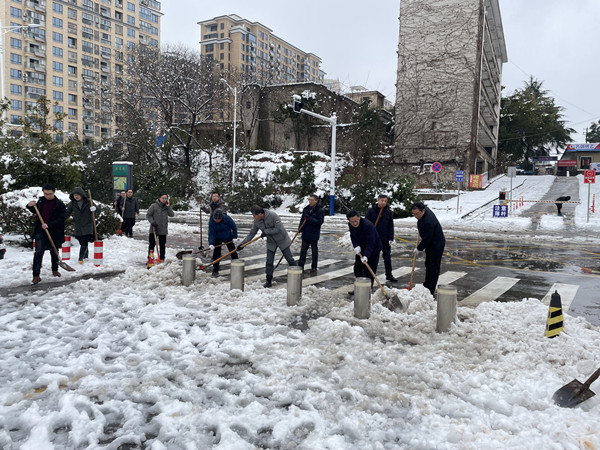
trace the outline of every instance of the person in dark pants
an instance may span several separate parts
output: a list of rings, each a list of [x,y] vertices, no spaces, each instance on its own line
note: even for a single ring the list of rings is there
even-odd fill
[[[562,196],[558,198],[557,197],[556,202],[559,202],[570,201],[571,197],[569,196]],[[556,206],[558,211],[558,216],[562,216],[561,210],[563,205],[562,203],[555,203]]]
[[[323,208],[318,203],[318,198],[314,195],[310,195],[308,198],[309,205],[304,208],[302,214],[299,226],[300,231],[302,234],[302,245],[298,264],[303,270],[306,260],[307,252],[310,245],[312,258],[310,273],[314,273],[317,271],[318,257],[318,241],[320,237],[320,230],[324,220],[324,215]]]
[[[225,244],[230,252],[235,249],[235,245],[232,241],[237,238],[237,227],[233,219],[223,213],[222,209],[215,209],[209,221],[209,249],[213,251],[212,260],[215,261],[221,257],[222,247],[220,244],[227,243]],[[218,277],[219,273],[220,262],[218,262],[213,265],[212,277]],[[239,257],[236,251],[230,255],[232,259],[238,259]]]
[[[413,204],[411,208],[412,214],[418,221],[417,225],[421,240],[418,245],[413,251],[417,255],[424,250],[426,255],[425,264],[426,272],[424,286],[434,295],[440,273],[441,261],[445,245],[445,237],[441,226],[437,218],[433,212],[421,202]]]
[[[128,237],[132,237],[132,231],[136,221],[136,215],[139,216],[139,205],[135,197],[133,197],[133,190],[128,188],[124,202],[122,231],[124,235]]]
[[[68,216],[65,204],[55,196],[56,188],[52,185],[48,184],[43,187],[43,195],[37,201],[33,200],[28,203],[27,207],[31,212],[35,213],[34,204],[42,216],[44,223],[43,226],[38,217],[35,222],[33,236],[35,243],[35,250],[33,262],[33,275],[32,284],[36,284],[41,281],[40,274],[43,257],[45,251],[50,249],[51,257],[52,276],[60,277],[58,256],[54,251],[45,230],[48,231],[57,249],[64,243],[64,234],[65,222]]]
[[[291,244],[291,240],[278,215],[274,212],[263,208],[257,205],[253,205],[251,211],[254,220],[253,225],[248,234],[236,249],[239,251],[243,249],[243,245],[249,242],[255,236],[258,231],[262,232],[261,238],[267,237],[267,254],[265,267],[266,277],[266,281],[263,286],[267,288],[271,287],[273,278],[275,251],[280,248],[289,266],[297,266],[290,249]]]
[[[154,249],[156,245],[154,234],[155,232],[159,241],[159,257],[157,262],[163,262],[165,258],[166,246],[166,240],[168,232],[168,218],[176,216],[170,205],[167,194],[161,194],[155,203],[150,206],[147,211],[146,218],[150,223],[148,256],[150,251]]]
[[[96,208],[92,206],[84,190],[80,187],[75,187],[70,197],[71,201],[67,206],[67,214],[73,216],[74,234],[80,245],[78,263],[83,264],[84,259],[88,259],[88,244],[94,240],[94,229],[92,213]]]
[[[382,248],[382,253],[385,270],[386,280],[392,282],[399,281],[392,275],[391,250],[391,245],[394,240],[394,229],[393,214],[388,204],[388,195],[382,194],[378,196],[377,202],[368,210],[365,218],[374,224],[381,240]]]
[[[356,210],[351,210],[346,214],[349,224],[350,237],[356,254],[354,266],[354,275],[357,277],[366,277],[371,279],[371,286],[374,282],[374,277],[368,269],[365,264],[368,264],[372,271],[376,274],[379,258],[379,254],[382,248],[381,241],[374,225],[368,220],[360,217]]]

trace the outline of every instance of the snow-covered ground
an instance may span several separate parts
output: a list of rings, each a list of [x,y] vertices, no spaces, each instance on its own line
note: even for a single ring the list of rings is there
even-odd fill
[[[370,319],[354,319],[352,303],[342,294],[313,286],[304,288],[299,306],[286,307],[285,281],[265,290],[259,282],[247,283],[244,291],[230,290],[228,278],[211,279],[210,273],[198,272],[193,286],[181,286],[181,265],[169,248],[166,262],[147,271],[145,264],[146,242],[116,236],[104,240],[104,261],[100,267],[70,261],[77,272],[63,273],[63,280],[80,280],[48,290],[31,290],[0,299],[0,448],[41,450],[54,448],[251,449],[257,448],[350,449],[446,449],[539,448],[558,449],[598,448],[600,444],[600,397],[593,397],[572,410],[553,405],[552,393],[575,378],[583,382],[597,369],[600,361],[600,328],[565,314],[565,330],[552,340],[544,337],[548,308],[535,298],[511,303],[491,302],[472,308],[458,307],[458,322],[446,333],[436,333],[436,301],[418,284],[412,291],[385,288],[408,304],[407,312],[393,313],[381,306],[381,292],[374,293]],[[455,200],[428,203],[446,227],[519,233],[530,229],[530,219],[519,216],[530,207],[526,203],[506,219],[492,218],[490,213],[459,219]],[[25,285],[31,280],[32,251],[9,244],[5,259],[0,261],[0,282],[4,288]],[[581,205],[570,208],[573,226],[589,239],[598,239],[599,214],[586,221],[587,186],[580,180]],[[497,198],[497,188],[461,194],[462,216]],[[549,188],[552,177],[526,177],[528,199],[542,198]],[[539,226],[556,233],[563,229],[563,220],[548,213]],[[42,270],[42,283],[53,283],[47,253]],[[124,273],[105,279],[80,277],[125,269]],[[189,225],[171,223],[171,233],[192,233]],[[414,219],[397,220],[397,228],[415,227]],[[134,232],[144,234],[147,226],[142,220]]]

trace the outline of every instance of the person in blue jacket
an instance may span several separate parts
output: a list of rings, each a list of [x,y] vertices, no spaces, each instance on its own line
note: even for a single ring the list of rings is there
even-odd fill
[[[318,203],[318,199],[316,195],[310,195],[308,198],[309,205],[304,208],[302,214],[299,226],[300,231],[302,234],[302,245],[298,265],[304,269],[304,265],[307,257],[307,252],[310,245],[312,257],[310,273],[314,273],[317,271],[318,257],[318,241],[320,237],[320,230],[324,220],[324,215],[323,208]]]
[[[213,251],[212,260],[214,261],[221,257],[222,246],[220,244],[225,244],[230,252],[236,248],[233,240],[238,238],[236,225],[232,218],[225,214],[222,209],[215,209],[209,221],[209,249]],[[220,263],[218,262],[213,265],[212,277],[219,277],[219,269]],[[239,257],[236,251],[230,255],[232,259],[238,259]]]
[[[355,254],[354,275],[357,277],[366,277],[371,279],[371,286],[374,282],[374,277],[368,269],[365,264],[368,264],[372,271],[376,274],[379,258],[379,254],[382,249],[380,238],[373,224],[368,220],[360,217],[356,210],[351,210],[346,214],[349,224],[350,235]]]
[[[364,219],[371,221],[375,226],[380,238],[382,246],[382,253],[385,270],[386,280],[390,282],[395,282],[399,281],[392,275],[391,250],[391,245],[394,240],[394,229],[393,214],[388,204],[388,196],[384,194],[380,194],[376,202],[367,212]]]
[[[423,285],[434,295],[440,273],[440,269],[442,257],[445,246],[445,237],[441,226],[437,218],[433,212],[421,202],[413,204],[411,208],[412,214],[417,220],[417,225],[421,241],[413,251],[417,255],[424,250],[426,255],[425,262],[426,273]]]

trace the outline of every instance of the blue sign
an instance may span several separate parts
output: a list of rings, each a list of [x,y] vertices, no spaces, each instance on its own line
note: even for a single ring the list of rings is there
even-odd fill
[[[494,205],[493,208],[493,217],[508,217],[508,205]]]
[[[455,176],[455,181],[458,182],[463,182],[464,178],[464,171],[460,170],[461,171],[456,171]]]

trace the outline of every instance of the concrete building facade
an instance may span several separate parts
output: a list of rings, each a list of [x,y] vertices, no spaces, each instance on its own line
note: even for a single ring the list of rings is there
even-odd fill
[[[423,174],[424,181],[433,175],[423,168],[434,162],[442,162],[443,170],[439,174],[442,181],[453,181],[455,170],[464,170],[466,182],[471,174],[495,174],[496,168],[502,72],[502,64],[508,62],[498,0],[402,0],[400,8],[400,23],[395,128],[394,160],[403,170]]]
[[[160,34],[161,2],[154,0],[0,0],[0,15],[3,37],[2,65],[4,73],[2,91],[11,103],[6,117],[10,130],[19,133],[19,124],[25,119],[28,107],[43,95],[52,102],[54,112],[66,113],[64,120],[53,123],[57,129],[76,134],[84,143],[113,137],[119,110],[118,86],[123,76],[124,59],[128,50],[140,44],[160,48]],[[54,139],[61,140],[62,136],[58,133]]]
[[[284,84],[303,82],[323,83],[325,73],[321,69],[321,58],[311,52],[306,52],[287,42],[274,34],[272,30],[260,23],[247,20],[236,15],[232,14],[217,17],[199,22],[201,54],[216,61],[221,68],[236,73],[241,73],[247,82],[263,85]]]

